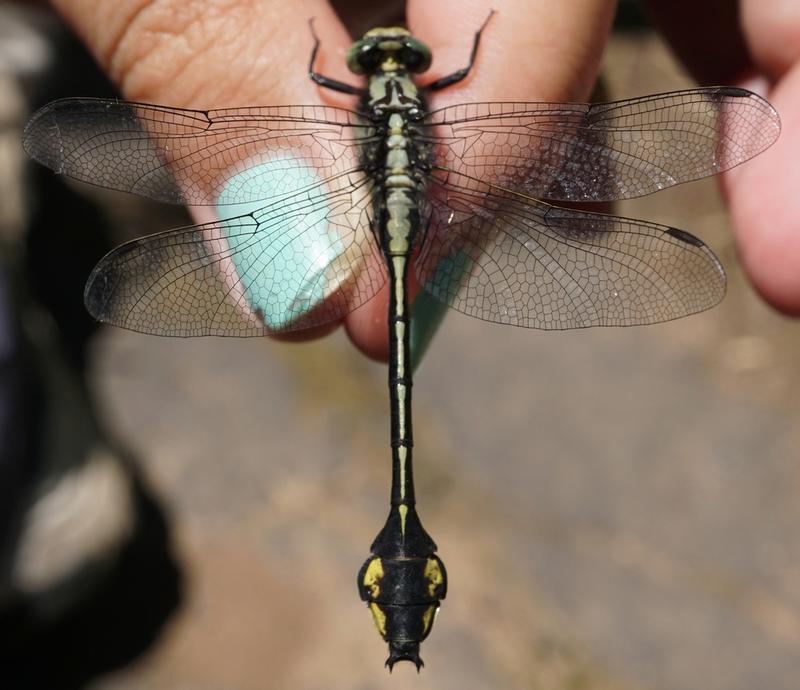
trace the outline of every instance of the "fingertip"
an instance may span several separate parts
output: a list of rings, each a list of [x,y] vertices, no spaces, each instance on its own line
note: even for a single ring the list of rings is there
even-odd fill
[[[786,315],[796,317],[800,316],[800,280],[798,274],[796,261],[800,254],[796,248],[788,249],[795,261],[793,270],[790,263],[784,260],[786,252],[774,245],[770,247],[752,247],[745,249],[742,255],[742,263],[754,287],[760,296],[770,305],[777,310]],[[765,270],[768,265],[771,269]]]
[[[770,97],[782,120],[782,132],[777,142],[768,150],[747,163],[728,172],[722,180],[723,191],[729,204],[733,228],[742,265],[755,288],[764,299],[778,310],[791,315],[800,315],[800,193],[800,174],[796,162],[796,153],[800,148],[800,65],[791,73],[787,74],[779,87],[774,90]]]
[[[734,192],[730,204],[731,217],[739,255],[743,268],[754,287],[764,300],[780,311],[789,315],[800,316],[800,228],[797,220],[800,209],[796,199],[789,199],[775,190],[761,192],[761,198],[752,198],[747,191],[740,194]],[[741,182],[745,183],[753,175],[741,175]]]
[[[347,316],[345,320],[345,329],[352,343],[364,354],[372,359],[382,362],[387,362],[389,355],[389,285],[388,281],[372,299]],[[406,282],[408,299],[408,306],[413,320],[413,311],[417,295],[421,293],[421,288],[412,269],[408,275]],[[413,345],[414,335],[414,326],[412,321],[410,337]],[[428,324],[434,330],[438,324]]]
[[[347,316],[345,320],[345,329],[352,343],[364,354],[372,359],[383,362],[388,360],[389,349],[387,319],[389,304],[389,289],[387,284],[368,302]]]

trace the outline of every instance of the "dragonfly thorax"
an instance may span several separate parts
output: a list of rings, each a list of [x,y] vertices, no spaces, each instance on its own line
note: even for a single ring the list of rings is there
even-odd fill
[[[382,74],[371,77],[365,107],[377,116],[383,116],[387,114],[403,112],[413,119],[420,119],[423,114],[422,102],[416,84],[407,72],[397,72],[389,74]]]

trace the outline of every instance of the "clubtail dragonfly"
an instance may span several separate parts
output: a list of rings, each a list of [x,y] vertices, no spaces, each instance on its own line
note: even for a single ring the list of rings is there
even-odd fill
[[[778,114],[765,100],[746,90],[730,87],[699,88],[605,104],[496,102],[470,103],[429,110],[423,95],[457,84],[473,69],[483,27],[475,34],[468,66],[420,87],[414,80],[431,66],[431,51],[404,28],[374,28],[353,44],[346,58],[350,71],[367,79],[366,88],[337,81],[313,71],[320,41],[315,40],[308,73],[320,86],[360,97],[360,106],[352,110],[318,105],[251,107],[198,111],[112,100],[66,99],[49,104],[34,114],[23,135],[27,153],[55,171],[88,183],[172,203],[213,207],[216,220],[145,237],[123,244],[100,260],[84,289],[87,309],[99,320],[140,332],[168,336],[259,336],[309,328],[336,321],[374,297],[388,281],[389,374],[392,474],[390,514],[358,576],[358,588],[389,648],[388,666],[406,659],[420,667],[419,645],[428,635],[447,586],[445,569],[416,512],[412,465],[411,380],[407,278],[410,268],[425,291],[461,312],[493,322],[542,329],[651,324],[698,312],[719,303],[725,292],[724,268],[703,242],[685,231],[648,222],[554,206],[542,201],[593,202],[634,197],[730,169],[769,147],[780,133]]]

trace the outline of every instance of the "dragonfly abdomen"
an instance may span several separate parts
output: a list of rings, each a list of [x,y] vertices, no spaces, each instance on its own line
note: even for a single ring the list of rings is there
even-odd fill
[[[373,555],[364,564],[359,572],[358,581],[360,596],[369,606],[379,633],[389,644],[390,655],[386,663],[390,668],[399,660],[410,660],[419,668],[423,663],[419,656],[419,645],[429,634],[441,601],[446,593],[446,574],[443,563],[434,553],[426,557],[384,557]]]

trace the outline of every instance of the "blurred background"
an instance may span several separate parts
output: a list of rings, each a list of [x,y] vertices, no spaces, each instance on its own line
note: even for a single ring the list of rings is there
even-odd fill
[[[387,651],[355,589],[355,575],[388,511],[389,460],[386,368],[361,358],[340,333],[315,343],[286,345],[263,339],[161,339],[94,325],[82,307],[83,282],[102,253],[125,239],[182,224],[184,212],[103,190],[73,185],[27,162],[18,142],[31,110],[58,96],[114,94],[72,37],[46,9],[0,2],[0,656],[0,687],[12,689],[213,690],[380,688],[603,690],[796,690],[800,676],[800,324],[773,313],[753,292],[740,270],[713,179],[617,205],[615,212],[685,228],[709,243],[727,267],[730,292],[717,309],[673,323],[644,328],[544,333],[491,325],[451,312],[416,374],[415,398],[416,474],[421,515],[450,573],[450,588],[433,633],[423,646],[424,672],[402,663],[390,677],[382,666]],[[603,67],[602,95],[615,99],[686,87],[689,80],[631,3],[624,3]]]

